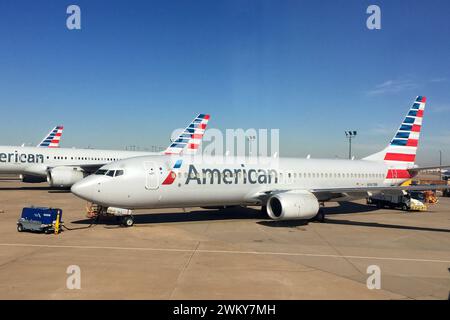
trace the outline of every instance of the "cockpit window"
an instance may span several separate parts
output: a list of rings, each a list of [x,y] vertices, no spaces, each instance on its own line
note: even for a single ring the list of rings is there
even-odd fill
[[[104,175],[112,177],[115,177],[120,176],[124,174],[124,170],[108,170],[100,169],[95,172],[95,175]]]
[[[117,170],[115,174],[115,177],[120,176],[124,174],[124,171],[122,170]]]
[[[113,177],[115,172],[114,170],[108,170],[106,173],[107,176],[109,176]]]

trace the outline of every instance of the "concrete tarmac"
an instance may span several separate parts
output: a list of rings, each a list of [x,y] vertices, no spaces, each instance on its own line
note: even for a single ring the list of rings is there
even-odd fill
[[[365,205],[365,201],[341,204],[329,203],[326,208],[327,218],[325,223],[276,222],[262,216],[257,208],[238,208],[226,210],[206,210],[198,208],[147,210],[136,211],[134,227],[128,228],[118,226],[114,218],[105,218],[92,226],[85,212],[86,203],[67,192],[48,189],[45,184],[32,185],[10,180],[0,182],[0,299],[449,299],[450,286],[450,198],[441,198],[438,204],[429,206],[429,211],[405,213],[399,210],[378,209]],[[31,205],[62,208],[65,225],[73,230],[57,235],[49,235],[16,231],[16,222],[20,215],[22,207]],[[381,288],[369,290],[367,286],[368,266],[378,266],[381,273]],[[67,269],[73,265],[80,267],[81,289],[69,289]]]

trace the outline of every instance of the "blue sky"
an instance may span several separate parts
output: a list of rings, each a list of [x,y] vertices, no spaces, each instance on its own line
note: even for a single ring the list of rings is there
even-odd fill
[[[359,134],[354,143],[354,153],[358,157],[378,151],[390,140],[416,95],[425,95],[428,99],[418,160],[422,164],[436,164],[439,150],[443,151],[446,162],[450,160],[450,1],[364,1],[360,0],[324,1],[265,1],[261,0],[155,1],[56,1],[0,1],[0,109],[1,113],[0,144],[37,143],[53,125],[64,124],[63,146],[122,148],[127,145],[166,145],[172,129],[184,126],[196,113],[203,112],[212,114],[210,126],[216,128],[280,128],[281,154],[288,156],[346,157],[347,147],[344,130],[358,130]],[[381,6],[382,30],[366,29],[366,9],[371,3]],[[66,9],[72,3],[81,7],[82,30],[66,29]]]

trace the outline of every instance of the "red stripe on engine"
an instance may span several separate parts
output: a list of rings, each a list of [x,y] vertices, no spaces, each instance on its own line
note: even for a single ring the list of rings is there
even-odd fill
[[[398,161],[413,162],[415,161],[415,154],[411,154],[393,153],[386,153],[384,160]]]
[[[409,170],[403,169],[389,169],[386,178],[389,179],[407,179],[411,178],[411,176],[408,171]]]

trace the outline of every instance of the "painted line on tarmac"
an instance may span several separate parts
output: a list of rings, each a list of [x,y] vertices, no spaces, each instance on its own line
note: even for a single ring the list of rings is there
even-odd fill
[[[325,254],[303,253],[276,252],[254,251],[243,251],[223,250],[187,249],[163,248],[126,247],[102,246],[86,246],[64,245],[29,244],[15,243],[0,243],[0,247],[30,247],[45,248],[64,249],[113,250],[131,251],[176,252],[191,253],[195,251],[195,253],[226,254],[236,254],[259,255],[290,256],[328,258],[364,259],[369,260],[384,260],[399,261],[420,262],[443,263],[450,263],[450,260],[425,259],[417,258],[406,258],[386,257],[364,256],[342,255]]]

